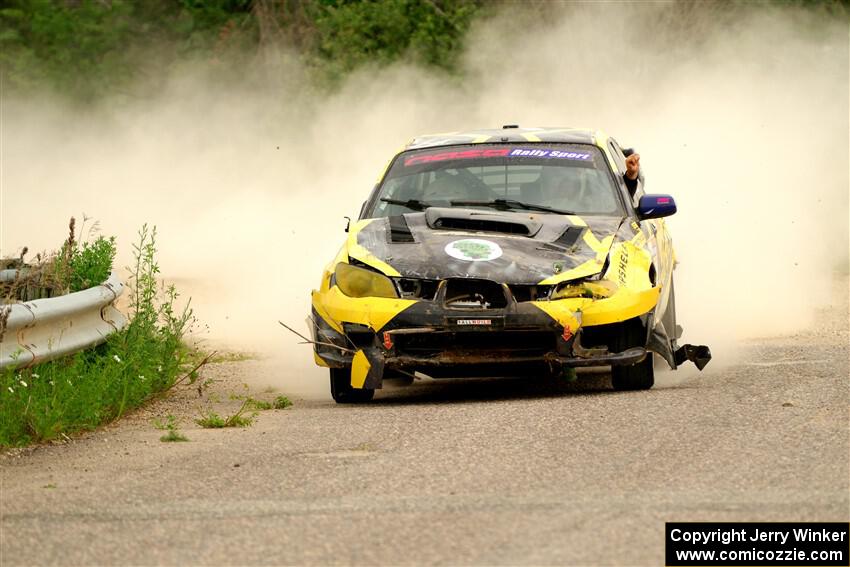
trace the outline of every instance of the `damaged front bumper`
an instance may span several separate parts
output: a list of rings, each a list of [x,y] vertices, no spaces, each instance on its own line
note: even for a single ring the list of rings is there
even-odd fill
[[[705,346],[674,350],[675,342],[648,341],[642,346],[635,346],[620,352],[609,352],[603,331],[629,319],[639,318],[646,329],[653,329],[653,314],[658,292],[657,288],[641,293],[624,294],[617,299],[597,300],[582,299],[539,302],[514,302],[503,309],[469,310],[448,308],[435,302],[394,299],[354,299],[342,296],[335,287],[323,293],[314,292],[312,323],[316,363],[331,368],[352,367],[352,383],[355,387],[380,388],[384,370],[396,370],[408,373],[418,371],[433,377],[490,376],[526,375],[537,370],[559,375],[565,368],[638,364],[654,350],[673,366],[688,359],[704,366],[711,354]]]
[[[588,347],[582,340],[582,328],[575,332],[542,319],[538,325],[492,328],[492,323],[460,330],[452,327],[398,327],[377,333],[362,325],[344,324],[342,332],[335,330],[314,311],[316,360],[325,367],[352,367],[352,383],[355,387],[380,388],[384,370],[396,370],[408,373],[419,371],[433,377],[490,376],[522,375],[534,370],[559,375],[565,368],[596,366],[627,365],[641,362],[649,353],[645,347],[634,347],[621,352],[610,352],[603,346]]]

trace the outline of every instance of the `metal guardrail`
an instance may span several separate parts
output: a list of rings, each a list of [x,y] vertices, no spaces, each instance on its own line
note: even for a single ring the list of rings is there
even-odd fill
[[[62,296],[0,306],[0,315],[5,316],[4,310],[9,310],[5,325],[0,325],[0,369],[10,366],[24,367],[58,358],[103,343],[108,336],[124,327],[127,322],[127,318],[114,307],[114,303],[125,287],[114,272],[106,282],[96,287]]]

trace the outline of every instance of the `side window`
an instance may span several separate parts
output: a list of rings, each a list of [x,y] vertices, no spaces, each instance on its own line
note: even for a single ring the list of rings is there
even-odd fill
[[[617,164],[621,174],[624,174],[626,170],[625,161],[625,157],[623,152],[615,140],[612,137],[609,141],[609,148]],[[643,180],[639,177],[637,187],[632,195],[632,205],[636,207],[640,199],[644,194]]]
[[[626,169],[625,162],[625,157],[622,151],[616,142],[613,138],[609,140],[609,149],[618,168],[621,175],[625,173]]]

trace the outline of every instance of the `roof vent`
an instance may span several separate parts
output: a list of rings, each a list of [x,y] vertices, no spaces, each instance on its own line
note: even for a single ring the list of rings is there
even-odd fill
[[[515,124],[507,124],[502,126],[503,129],[515,129],[519,128],[519,125]]]

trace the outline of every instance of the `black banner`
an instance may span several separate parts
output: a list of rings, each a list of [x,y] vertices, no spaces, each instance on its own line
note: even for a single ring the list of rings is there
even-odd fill
[[[668,567],[685,566],[689,567],[706,566],[796,566],[825,567],[850,565],[850,532],[848,523],[805,522],[761,523],[723,523],[696,522],[692,523],[666,523],[665,538],[665,562]]]

